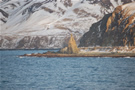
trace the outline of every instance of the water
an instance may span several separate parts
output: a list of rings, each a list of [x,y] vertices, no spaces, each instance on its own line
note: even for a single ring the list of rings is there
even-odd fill
[[[3,50],[5,51],[0,51],[1,56],[0,63],[0,90],[135,90],[135,58],[87,58],[89,57],[83,58],[56,58],[36,57],[25,57],[19,58],[18,55],[22,55],[26,53],[34,53],[39,52],[41,53],[46,51],[44,50]]]

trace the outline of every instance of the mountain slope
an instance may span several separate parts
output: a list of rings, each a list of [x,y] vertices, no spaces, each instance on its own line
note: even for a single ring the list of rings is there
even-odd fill
[[[135,7],[135,2],[133,2],[131,3],[125,4],[117,7],[111,14],[105,15],[103,19],[100,21],[92,25],[90,29],[87,33],[85,33],[81,39],[80,45],[78,46],[98,46],[96,45],[103,46],[126,46],[124,45],[131,46],[135,46],[135,9],[134,5]]]
[[[80,38],[84,33],[88,31],[89,27],[94,23],[100,20],[104,15],[112,12],[116,6],[121,5],[125,3],[131,2],[134,0],[118,0],[120,1],[114,0],[100,0],[102,1],[96,0],[3,0],[1,1],[0,2],[0,27],[1,25],[0,32],[0,48],[2,49],[6,48],[11,49],[20,49],[27,48],[25,49],[36,48],[61,48],[67,45],[70,36],[70,32],[74,34],[77,41],[79,43]]]

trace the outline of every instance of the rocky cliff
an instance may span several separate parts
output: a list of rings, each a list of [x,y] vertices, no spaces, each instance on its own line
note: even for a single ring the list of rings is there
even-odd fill
[[[79,52],[79,50],[76,44],[76,42],[72,34],[71,35],[68,45],[67,49],[67,53],[71,54],[75,54]]]
[[[79,47],[80,46],[126,46],[124,45],[131,46],[135,46],[135,6],[135,2],[131,2],[133,3],[130,3],[118,6],[113,12],[104,16],[103,19],[98,22],[93,24],[90,28],[90,30],[86,33],[85,33],[81,39]]]
[[[77,42],[77,44],[79,44],[80,38],[85,33],[88,31],[90,26],[94,23],[102,19],[105,14],[112,13],[116,6],[131,2],[135,0],[0,0],[0,49],[32,49],[36,48],[36,49],[57,48],[61,48],[67,46],[68,41],[70,37],[70,33],[73,33]],[[110,27],[109,28],[105,31],[109,31]]]
[[[68,43],[68,46],[60,50],[60,53],[75,54],[79,53],[79,49],[78,48],[75,40],[72,34],[71,35],[71,36]]]

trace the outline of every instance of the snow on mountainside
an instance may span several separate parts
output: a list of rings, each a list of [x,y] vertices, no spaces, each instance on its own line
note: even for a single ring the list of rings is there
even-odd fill
[[[113,12],[107,15],[105,15],[103,19],[98,22],[93,24],[88,32],[84,34],[81,40],[80,46],[97,46],[95,45],[104,46],[135,46],[135,2],[131,2],[133,3],[130,3],[118,6]]]
[[[5,48],[10,49],[21,49],[26,48],[24,49],[37,48],[61,48],[67,45],[68,40],[70,36],[70,33],[74,34],[74,35],[78,43],[80,38],[85,32],[87,32],[88,31],[90,26],[94,23],[98,21],[106,14],[113,12],[114,8],[119,5],[125,4],[126,3],[134,1],[132,0],[1,0],[0,3],[0,27],[1,25],[0,32],[0,48],[3,49]]]

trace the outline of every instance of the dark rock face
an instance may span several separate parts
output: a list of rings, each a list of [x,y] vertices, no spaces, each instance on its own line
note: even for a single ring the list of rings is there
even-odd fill
[[[106,14],[102,20],[92,25],[92,26],[88,32],[84,34],[80,41],[80,45],[79,46],[81,47],[86,46],[84,47],[91,46],[126,46],[124,45],[131,46],[135,46],[135,22],[134,17],[135,19],[135,13],[133,13],[135,10],[134,11],[134,7],[131,6],[134,5],[135,5],[135,3],[130,3],[126,5],[119,6],[115,9],[113,13],[107,15]]]
[[[102,20],[98,22],[93,24],[88,32],[84,34],[80,41],[80,46],[79,44],[80,48],[82,46],[86,46],[84,47],[89,46],[94,46],[98,45],[102,46],[102,43],[103,39],[102,38],[105,33],[106,28],[105,24],[107,23],[107,19],[110,18],[108,17],[112,15],[110,14],[107,15],[106,14]]]
[[[111,6],[114,7],[111,1],[112,0],[86,0],[90,2],[88,3],[95,4],[100,4],[101,6],[107,8],[108,10]],[[122,0],[120,1],[124,4],[132,2],[132,0]],[[117,2],[121,0],[119,0],[115,0],[112,2],[116,2],[119,3]]]
[[[2,16],[8,17],[9,16],[8,13],[7,13],[1,9],[0,8],[0,12],[4,15]]]

